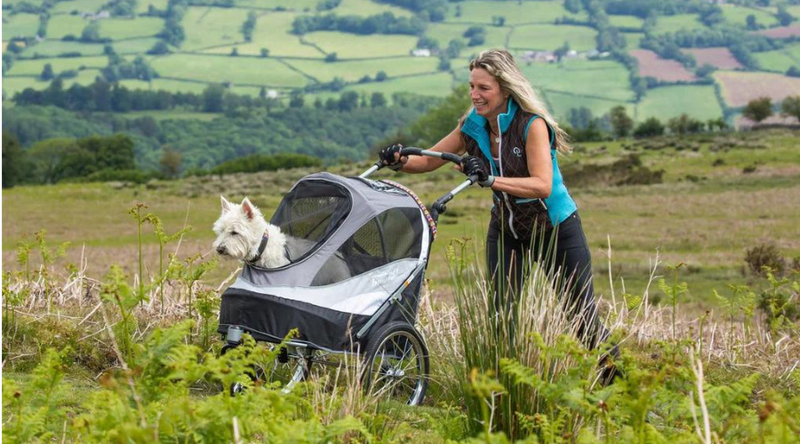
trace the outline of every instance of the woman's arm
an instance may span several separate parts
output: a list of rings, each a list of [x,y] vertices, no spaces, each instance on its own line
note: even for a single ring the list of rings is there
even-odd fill
[[[401,171],[409,173],[422,173],[431,171],[437,169],[446,163],[447,161],[427,156],[409,156],[401,159],[403,166]],[[445,152],[461,155],[465,150],[464,144],[460,134],[460,124],[455,129],[431,148],[432,151]]]
[[[547,126],[543,118],[536,118],[530,126],[528,132],[525,146],[530,177],[518,178],[496,177],[491,187],[495,191],[505,192],[521,198],[547,198],[551,194],[553,178],[553,169],[548,131]]]

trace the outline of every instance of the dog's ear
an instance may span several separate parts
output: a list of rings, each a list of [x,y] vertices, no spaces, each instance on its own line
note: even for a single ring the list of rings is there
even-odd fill
[[[232,204],[221,195],[221,197],[220,195],[221,201],[222,213],[224,213],[230,210],[233,206],[233,204]]]
[[[241,206],[247,218],[251,220],[255,218],[258,213],[258,209],[251,203],[247,197],[245,197],[242,202]]]

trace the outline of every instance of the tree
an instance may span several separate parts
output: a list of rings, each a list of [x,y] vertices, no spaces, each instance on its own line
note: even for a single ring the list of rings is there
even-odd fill
[[[387,73],[384,71],[382,70],[377,72],[375,77],[375,81],[380,82],[385,81],[388,77]]]
[[[379,92],[373,92],[371,96],[371,99],[370,104],[372,108],[386,107],[387,101],[383,93]]]
[[[53,71],[52,66],[50,63],[46,63],[48,64],[45,64],[43,69],[40,75],[40,79],[43,80],[48,81],[52,79],[53,79],[54,75]]]
[[[265,48],[261,48],[260,52],[260,56],[263,58],[265,58],[269,57],[269,49]]]
[[[615,137],[619,138],[623,138],[628,136],[633,128],[634,124],[633,120],[628,116],[625,107],[619,104],[610,110],[610,118]]]
[[[182,160],[181,152],[175,150],[169,146],[164,146],[162,155],[159,162],[161,170],[165,177],[172,179],[179,177]]]
[[[238,56],[238,49],[237,47],[233,47],[230,53],[230,56],[234,57]]]
[[[677,117],[673,118],[668,121],[667,126],[673,134],[686,134],[702,132],[705,124],[703,122],[693,118],[684,113]]]
[[[756,15],[751,14],[746,17],[746,26],[748,30],[758,30],[760,27],[755,16]]]
[[[2,137],[2,188],[10,188],[21,182],[27,173],[27,167],[26,156],[24,151],[13,134],[7,132],[3,132]]]
[[[83,29],[80,40],[83,42],[95,42],[100,41],[99,29],[99,25],[97,21],[93,21]]]
[[[203,112],[218,113],[223,111],[224,107],[224,103],[223,99],[226,91],[224,86],[220,84],[211,84],[203,92],[202,108]]]
[[[757,123],[761,122],[767,118],[773,115],[772,102],[771,97],[760,97],[749,102],[742,112],[742,115],[748,119]]]
[[[289,106],[291,108],[302,108],[304,105],[304,97],[302,93],[298,90],[294,90],[291,92]]]
[[[358,107],[358,101],[359,97],[357,92],[353,91],[348,91],[341,94],[338,105],[339,105],[339,110],[346,112],[352,111]]]
[[[576,14],[580,11],[581,7],[581,1],[579,0],[565,0],[564,5],[565,9],[574,14]]]
[[[783,115],[788,116],[795,117],[800,124],[800,95],[785,97],[781,105],[781,110]]]
[[[799,66],[792,66],[786,71],[785,75],[791,77],[800,77],[800,68],[797,67]]]
[[[795,19],[788,11],[784,4],[780,4],[778,7],[776,16],[781,26],[788,26]]]
[[[665,129],[664,125],[660,121],[660,120],[654,117],[650,117],[636,127],[633,133],[635,138],[643,138],[650,137],[659,136],[664,134]]]
[[[337,60],[337,56],[336,52],[330,52],[332,53],[328,53],[325,58],[324,57],[325,62],[331,63],[336,61]]]
[[[459,120],[463,115],[465,110],[470,106],[471,102],[469,95],[469,85],[463,84],[455,89],[447,98],[437,106],[432,108],[423,116],[410,126],[410,136],[416,141],[413,143],[423,146],[431,146],[441,139],[455,128]]]
[[[160,40],[154,44],[154,45],[151,49],[147,51],[147,54],[156,55],[161,55],[168,54],[170,51],[169,46],[164,40]]]
[[[253,33],[255,29],[256,25],[257,16],[254,11],[250,11],[245,22],[243,24],[241,28],[242,33],[244,38],[246,42],[251,42],[252,40]]]

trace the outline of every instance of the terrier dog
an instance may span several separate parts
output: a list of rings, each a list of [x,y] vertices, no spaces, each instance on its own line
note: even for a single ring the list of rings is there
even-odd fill
[[[248,198],[244,198],[241,204],[233,204],[221,196],[222,213],[212,228],[218,237],[213,244],[214,250],[221,256],[239,260],[263,268],[278,268],[289,264],[292,258],[299,258],[316,245],[314,242],[289,236],[281,232],[280,228],[267,222],[257,207],[250,202]],[[311,285],[316,286],[325,285],[341,281],[350,277],[350,270],[343,258],[337,253],[332,260],[328,260],[315,277]]]

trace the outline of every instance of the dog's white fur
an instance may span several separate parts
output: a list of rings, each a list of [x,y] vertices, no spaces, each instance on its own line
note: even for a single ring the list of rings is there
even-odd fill
[[[302,255],[316,244],[308,240],[290,237],[281,232],[280,228],[267,222],[257,207],[245,197],[241,204],[233,204],[221,196],[222,213],[213,228],[217,236],[213,246],[215,251],[221,256],[244,261],[252,261],[257,255],[264,232],[268,232],[268,241],[260,258],[254,265],[264,268],[278,268],[290,263],[287,253],[287,249],[295,255]],[[312,285],[326,285],[346,279],[351,276],[349,267],[344,259],[337,253],[334,260],[327,261],[314,278]]]
[[[219,219],[214,223],[214,232],[218,235],[213,245],[215,251],[220,255],[243,261],[249,261],[256,257],[264,232],[268,233],[269,240],[259,260],[255,265],[265,268],[276,268],[286,265],[290,262],[285,253],[286,237],[279,228],[267,222],[257,207],[245,197],[241,204],[234,204],[221,197],[222,212]]]

